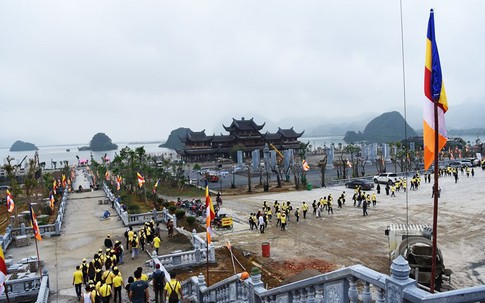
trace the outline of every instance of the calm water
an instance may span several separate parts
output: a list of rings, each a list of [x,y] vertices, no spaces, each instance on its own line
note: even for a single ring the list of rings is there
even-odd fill
[[[119,148],[115,150],[103,152],[78,151],[78,147],[83,146],[83,145],[44,146],[38,146],[39,160],[46,163],[46,168],[51,168],[51,162],[53,161],[57,162],[57,168],[65,166],[59,162],[69,161],[69,165],[77,164],[77,156],[81,159],[85,159],[90,160],[91,154],[96,161],[101,162],[101,158],[106,154],[110,159],[114,158],[115,153],[119,153],[121,149],[127,146],[133,150],[142,146],[145,148],[146,153],[158,155],[171,154],[169,153],[175,154],[175,151],[170,149],[158,147],[160,143],[136,144],[117,143]],[[27,157],[22,166],[27,163],[29,159],[34,157],[34,151],[22,152],[10,152],[8,148],[0,148],[0,163],[3,165],[7,156],[13,157],[14,159],[13,164],[19,164],[26,155]]]

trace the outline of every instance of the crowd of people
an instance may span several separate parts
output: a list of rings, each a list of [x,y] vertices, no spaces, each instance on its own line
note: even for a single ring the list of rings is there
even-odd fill
[[[250,214],[248,219],[250,230],[257,230],[262,233],[264,233],[266,228],[271,225],[273,217],[273,213],[275,214],[276,222],[275,226],[280,228],[281,231],[285,231],[290,221],[294,220],[297,225],[301,219],[306,220],[308,216],[310,205],[303,201],[300,206],[293,207],[291,201],[279,203],[276,199],[272,207],[268,205],[267,201],[263,201],[263,206],[256,212]],[[328,196],[322,197],[318,200],[314,200],[311,206],[313,209],[313,218],[321,218],[326,210],[328,215],[334,215],[333,204],[334,198],[330,193]],[[345,204],[345,192],[344,190],[337,200],[338,209],[342,209]],[[360,189],[356,192],[360,193]]]
[[[126,250],[120,240],[113,241],[109,233],[104,240],[105,251],[100,248],[93,256],[91,260],[83,259],[80,265],[76,266],[73,276],[73,283],[78,300],[85,303],[112,302],[122,302],[123,288],[130,302],[141,303],[149,302],[149,276],[143,272],[143,268],[139,267],[124,281],[119,265],[124,263],[123,254],[131,254],[133,260],[139,253],[140,249],[147,252],[147,246],[151,246],[158,256],[161,239],[159,224],[152,220],[136,231],[131,226],[125,231],[126,245]],[[175,274],[171,273],[171,280],[167,283],[164,272],[160,268],[160,264],[156,264],[155,270],[152,274],[154,296],[155,302],[177,302],[183,297],[180,283],[175,278]],[[173,224],[167,223],[168,236],[173,236]]]

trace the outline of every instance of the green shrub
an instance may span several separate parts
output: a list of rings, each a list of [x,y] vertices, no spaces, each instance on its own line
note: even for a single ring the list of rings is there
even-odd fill
[[[180,220],[181,219],[185,216],[185,210],[181,209],[179,209],[175,211],[175,214],[176,218]]]
[[[139,205],[135,204],[129,204],[128,206],[127,204],[128,213],[132,214],[136,214],[140,212],[140,209]]]
[[[196,219],[195,217],[191,216],[190,216],[186,218],[186,220],[189,225],[193,225],[195,223]]]
[[[170,204],[168,201],[164,201],[162,204],[165,208],[169,208]]]
[[[177,209],[178,208],[174,205],[170,205],[168,208],[170,212],[170,213],[174,213]]]

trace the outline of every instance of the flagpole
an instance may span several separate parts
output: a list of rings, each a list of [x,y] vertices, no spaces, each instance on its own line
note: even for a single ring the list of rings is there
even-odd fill
[[[42,278],[42,266],[41,262],[40,257],[38,246],[38,241],[36,236],[35,235],[35,228],[33,222],[32,223],[32,227],[34,230],[34,236],[36,249],[37,259],[38,264],[41,278]],[[31,214],[31,220],[33,220],[32,213],[33,212],[31,204],[29,202]],[[38,230],[39,235],[40,234],[40,230]]]
[[[4,291],[6,298],[6,302],[9,303],[10,303],[9,297],[8,294],[7,286],[5,280],[3,283]]]
[[[207,247],[206,254],[206,273],[207,277],[206,282],[207,288],[209,285],[209,244],[207,234],[206,237],[206,243]]]
[[[42,266],[39,253],[38,245],[37,241],[38,242],[37,238],[34,237],[35,241],[36,248],[37,260],[39,268],[40,276],[42,280],[42,274],[43,276],[42,270]]]
[[[434,294],[435,287],[436,267],[437,245],[437,230],[438,208],[438,176],[438,155],[439,151],[438,142],[439,138],[438,113],[438,100],[435,96],[434,105],[434,122],[435,126],[434,141],[435,141],[434,148],[434,176],[433,195],[434,199],[433,218],[432,244],[432,266],[431,271],[430,292]]]

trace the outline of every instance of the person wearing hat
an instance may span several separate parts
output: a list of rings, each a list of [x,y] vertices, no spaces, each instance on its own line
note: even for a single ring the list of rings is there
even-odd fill
[[[83,282],[86,286],[88,279],[88,266],[86,258],[83,258],[81,266],[81,270],[83,275]]]
[[[129,230],[127,231],[126,232],[127,243],[126,247],[127,245],[127,250],[130,250],[131,248],[131,244],[133,240],[134,234],[135,234],[133,230],[133,227],[131,226],[129,226]]]
[[[105,260],[104,264],[106,271],[110,270],[113,265],[113,262],[111,256],[111,250],[109,249],[106,250]]]
[[[123,252],[124,250],[122,244],[119,240],[116,240],[114,245],[114,249],[117,260],[117,264],[123,264]]]
[[[132,259],[133,261],[134,257],[138,256],[138,252],[139,242],[137,238],[136,234],[134,234],[131,242],[132,254]]]
[[[106,248],[111,249],[113,246],[113,244],[109,234],[108,234],[105,240],[104,239],[104,244]]]
[[[298,207],[297,207],[294,214],[295,214],[296,222],[298,225],[300,216],[300,211]]]
[[[103,250],[100,248],[98,251],[99,261],[100,259],[101,265],[102,266],[103,266],[105,262],[105,255],[103,254]]]

